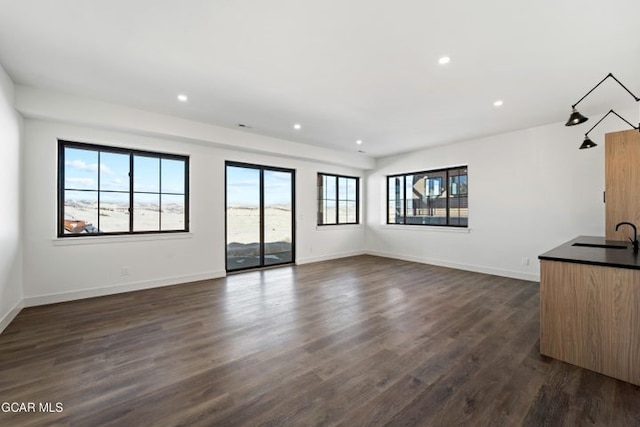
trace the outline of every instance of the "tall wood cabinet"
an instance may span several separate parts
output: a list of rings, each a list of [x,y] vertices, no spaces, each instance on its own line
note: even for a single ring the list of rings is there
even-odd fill
[[[625,226],[620,228],[618,232],[614,231],[616,224],[625,221],[631,222],[640,228],[640,132],[636,130],[628,130],[606,134],[605,139],[605,234],[606,240],[626,240],[633,235],[631,227]]]

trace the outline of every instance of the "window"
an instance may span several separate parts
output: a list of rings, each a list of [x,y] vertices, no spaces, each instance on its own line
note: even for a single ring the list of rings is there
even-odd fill
[[[393,224],[443,226],[468,227],[468,179],[466,166],[398,175],[387,176],[387,224]]]
[[[188,211],[189,204],[188,183],[189,158],[185,156],[125,149],[58,140],[58,237],[116,234],[172,232],[185,232],[189,230]]]
[[[319,173],[318,178],[318,225],[359,224],[359,178]]]

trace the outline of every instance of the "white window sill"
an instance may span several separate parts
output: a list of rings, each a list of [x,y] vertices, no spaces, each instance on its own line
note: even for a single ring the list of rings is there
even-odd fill
[[[383,229],[411,231],[413,232],[417,231],[426,232],[439,232],[456,233],[469,234],[472,230],[469,228],[461,227],[439,226],[417,225],[386,224],[381,224],[379,228]]]
[[[70,237],[56,238],[51,241],[54,246],[68,246],[77,245],[98,244],[121,243],[130,242],[153,241],[188,239],[193,238],[193,233],[189,232],[183,233],[150,234],[132,235],[95,236]]]
[[[316,230],[319,231],[342,230],[351,229],[359,229],[363,228],[363,224],[344,224],[340,225],[328,225],[316,226]]]

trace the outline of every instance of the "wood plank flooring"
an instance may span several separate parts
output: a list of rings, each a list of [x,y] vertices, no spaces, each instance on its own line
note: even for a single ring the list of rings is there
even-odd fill
[[[141,426],[332,425],[355,426],[396,425],[450,426],[640,426],[640,388],[539,355],[539,289],[536,283],[369,256],[360,256],[325,262],[242,273],[221,279],[25,309],[0,336],[0,402],[62,403],[63,412],[0,413],[0,426]]]

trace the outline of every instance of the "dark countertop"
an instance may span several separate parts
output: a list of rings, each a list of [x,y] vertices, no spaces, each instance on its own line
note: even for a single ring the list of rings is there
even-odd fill
[[[640,254],[634,254],[632,247],[631,242],[605,240],[605,237],[591,236],[580,236],[538,256],[539,260],[548,260],[604,266],[633,269],[640,269]],[[595,247],[586,247],[572,246],[576,243],[617,245],[626,247],[623,249],[601,248]]]

